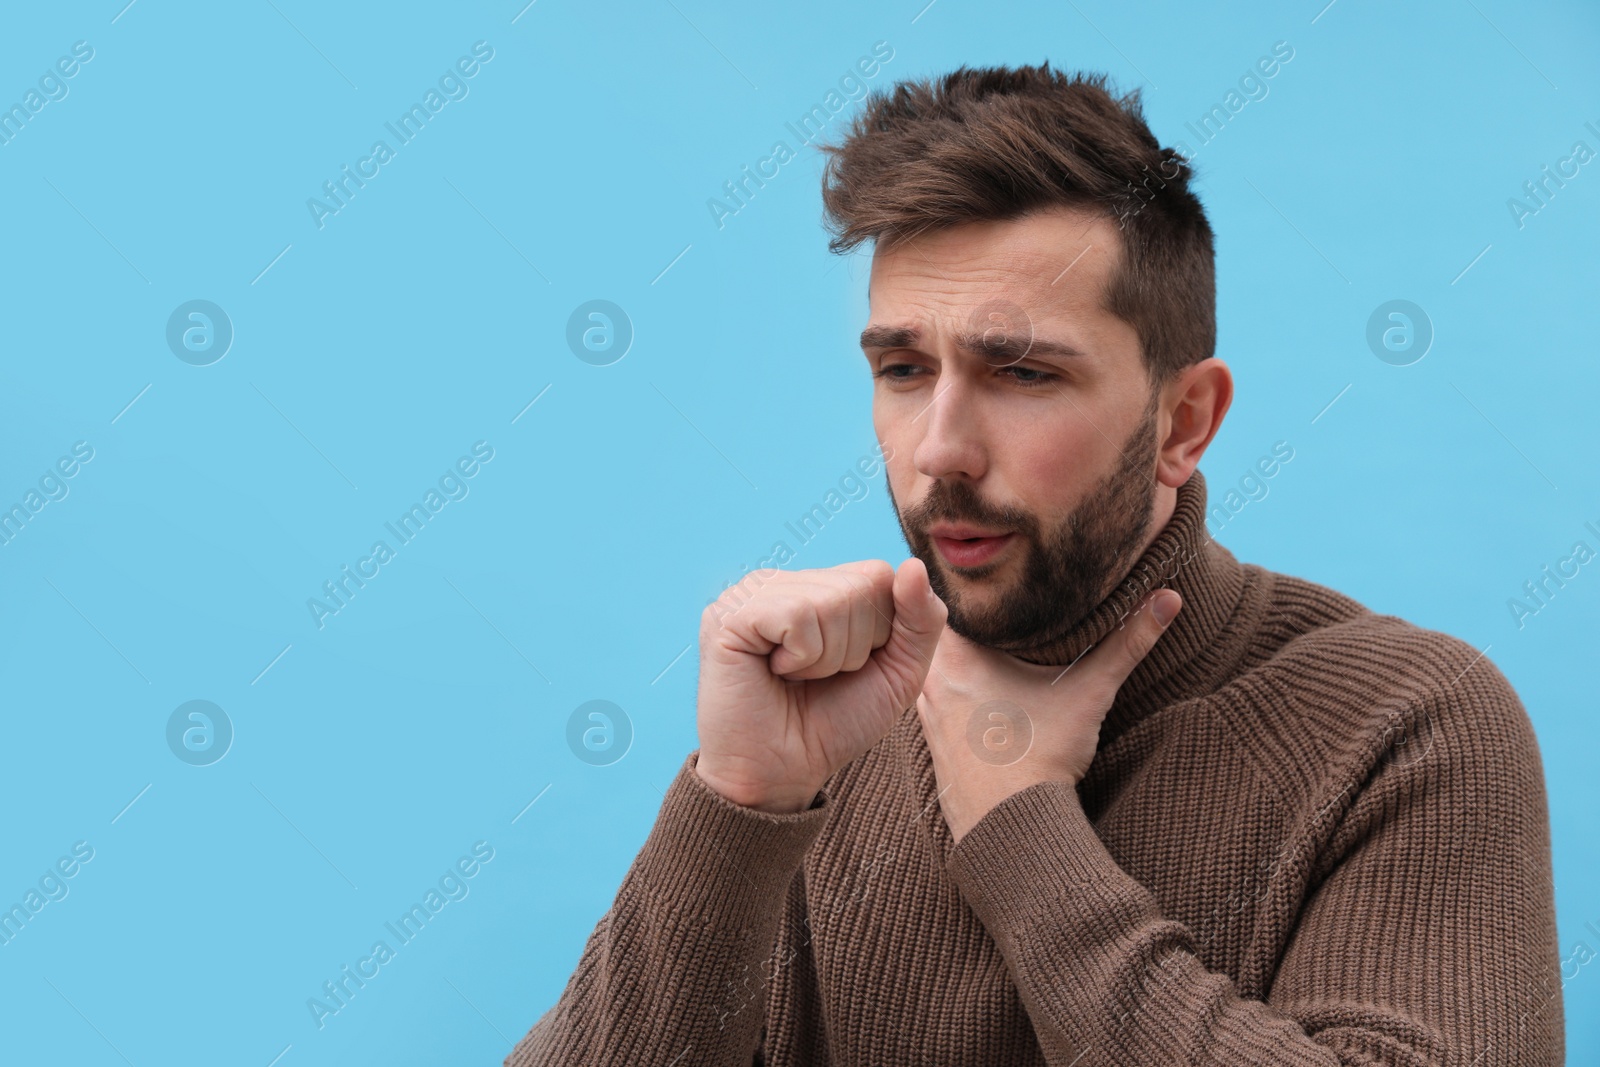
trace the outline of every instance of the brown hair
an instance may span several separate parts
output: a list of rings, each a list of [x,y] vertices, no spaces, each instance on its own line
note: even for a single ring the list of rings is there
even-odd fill
[[[1108,311],[1136,328],[1152,385],[1161,386],[1184,367],[1213,355],[1215,347],[1215,288],[1212,232],[1199,199],[1187,188],[1192,167],[1182,153],[1160,146],[1143,118],[1138,88],[1119,98],[1106,89],[1106,76],[1052,71],[1047,60],[1042,66],[961,68],[933,80],[910,80],[870,93],[841,144],[818,144],[827,157],[823,178],[823,202],[832,253],[848,252],[869,238],[884,249],[926,230],[972,221],[1004,221],[1054,204],[1091,209],[1120,223],[1124,253],[1105,294]]]

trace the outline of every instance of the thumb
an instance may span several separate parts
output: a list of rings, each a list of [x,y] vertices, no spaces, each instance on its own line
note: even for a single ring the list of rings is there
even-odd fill
[[[874,657],[896,688],[895,697],[901,706],[909,706],[919,692],[932,662],[948,613],[948,608],[933,592],[924,563],[914,555],[901,563],[895,574],[892,589],[894,614],[888,641],[874,653]]]
[[[1159,589],[1146,597],[1130,615],[1087,657],[1084,666],[1105,678],[1115,688],[1119,688],[1141,661],[1148,655],[1183,605],[1181,594],[1169,589]]]

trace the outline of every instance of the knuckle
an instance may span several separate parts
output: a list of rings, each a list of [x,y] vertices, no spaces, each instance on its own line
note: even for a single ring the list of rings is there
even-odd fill
[[[836,623],[847,621],[853,609],[853,602],[857,594],[850,586],[829,586],[819,588],[807,598],[821,621]]]
[[[1128,637],[1127,647],[1129,667],[1135,666],[1151,652],[1160,635],[1160,631],[1153,628],[1155,624],[1148,611],[1132,629]]]
[[[702,638],[720,628],[728,616],[732,615],[736,610],[721,597],[718,598],[706,606],[702,613],[700,623],[700,633]]]
[[[724,589],[712,606],[724,613],[732,613],[754,601],[770,588],[781,585],[792,576],[788,573],[775,568],[764,570],[754,570],[747,572],[736,582]]]
[[[752,597],[758,593],[767,586],[782,581],[785,572],[775,568],[753,570],[745,573],[731,588],[746,597]]]
[[[895,569],[888,561],[880,559],[871,559],[850,562],[831,569],[834,573],[865,594],[869,594],[891,588],[895,574]]]
[[[875,585],[892,584],[896,573],[895,567],[886,560],[877,559],[863,561],[860,565],[862,571]]]

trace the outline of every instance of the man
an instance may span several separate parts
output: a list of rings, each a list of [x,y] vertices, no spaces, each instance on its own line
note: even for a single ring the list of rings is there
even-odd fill
[[[1232,401],[1231,373],[1214,355],[1213,238],[1181,157],[1152,138],[1134,93],[1118,100],[1098,77],[1069,77],[1046,66],[967,70],[871,96],[843,145],[829,145],[824,195],[838,250],[875,240],[863,350],[874,378],[873,414],[893,503],[914,559],[750,574],[703,613],[697,750],[685,759],[647,839],[560,998],[511,1053],[506,1064],[847,1065],[1531,1065],[1563,1062],[1563,1019],[1542,763],[1529,719],[1506,678],[1468,643],[1370,610],[1331,589],[1239,561],[1206,535],[1206,489],[1197,465]]]

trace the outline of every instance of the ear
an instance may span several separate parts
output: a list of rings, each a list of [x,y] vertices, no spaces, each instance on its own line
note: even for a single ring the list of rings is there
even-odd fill
[[[1161,404],[1162,436],[1158,452],[1157,475],[1162,484],[1175,489],[1185,483],[1196,468],[1202,455],[1219,428],[1232,400],[1233,386],[1230,369],[1221,359],[1211,357],[1187,367],[1163,388]]]

